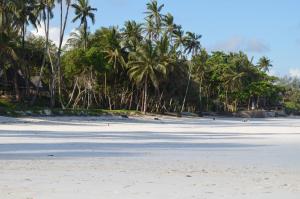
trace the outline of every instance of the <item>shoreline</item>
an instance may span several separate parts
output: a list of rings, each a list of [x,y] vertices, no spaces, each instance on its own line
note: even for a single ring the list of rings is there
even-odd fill
[[[82,198],[91,199],[99,197],[109,199],[142,199],[163,198],[169,199],[180,198],[197,198],[202,197],[212,199],[250,199],[254,198],[275,199],[287,198],[292,199],[298,199],[300,192],[300,161],[299,157],[300,145],[300,119],[278,118],[251,119],[247,122],[237,118],[185,118],[163,117],[158,120],[154,120],[153,116],[124,119],[116,116],[109,117],[38,117],[14,118],[0,117],[0,198],[11,199],[31,199],[40,198],[49,199]]]

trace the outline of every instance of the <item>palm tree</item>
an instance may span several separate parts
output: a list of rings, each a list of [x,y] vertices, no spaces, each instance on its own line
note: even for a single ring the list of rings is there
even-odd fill
[[[72,4],[72,6],[75,10],[75,16],[73,20],[71,21],[75,22],[80,19],[80,25],[83,26],[84,36],[84,49],[88,48],[87,47],[87,41],[88,37],[87,33],[88,25],[88,17],[92,22],[94,25],[95,21],[95,15],[93,12],[98,10],[96,8],[92,8],[89,4],[89,0],[78,0],[77,4]]]
[[[164,4],[160,5],[159,6],[157,0],[153,0],[149,3],[147,3],[147,11],[144,13],[147,15],[145,19],[146,19],[147,24],[146,27],[147,27],[146,29],[148,33],[150,38],[148,39],[152,39],[152,36],[157,40],[161,31],[162,24],[162,20],[163,16],[161,13],[162,10],[164,6]],[[152,32],[148,31],[150,30],[154,32]]]
[[[45,46],[45,50],[47,54],[49,38],[50,20],[54,17],[53,10],[55,5],[54,4],[54,0],[38,0],[38,4],[37,2],[35,11],[39,17],[39,21],[43,21],[44,31],[46,41]]]
[[[184,35],[185,35],[185,33],[182,29],[182,26],[178,25],[175,25],[174,34],[174,47],[176,50],[179,49],[179,53],[182,59],[183,53],[183,47],[185,43],[185,39],[186,39]]]
[[[0,57],[4,58],[4,60],[8,59],[9,60],[17,60],[17,55],[14,49],[15,45],[14,42],[12,42],[10,37],[6,34],[2,33],[0,33]],[[12,35],[16,36],[16,32],[11,32],[10,35],[11,37]]]
[[[2,0],[4,1],[0,1],[0,53],[1,61],[0,59],[1,66],[1,70],[3,70],[6,65],[13,67],[14,74],[13,81],[13,85],[17,101],[20,101],[20,97],[21,97],[17,79],[17,71],[18,69],[16,63],[17,62],[19,58],[16,52],[17,43],[15,39],[19,38],[19,27],[17,27],[15,22],[16,16],[16,12],[18,8],[17,2],[8,0]]]
[[[17,57],[16,53],[13,46],[15,45],[13,41],[12,40],[13,38],[17,38],[18,36],[19,29],[18,28],[14,22],[15,18],[15,15],[17,8],[16,2],[8,0],[2,0],[4,1],[0,1],[0,55],[4,57],[8,57],[16,59]]]
[[[4,0],[0,1],[0,32],[2,33],[6,31],[7,29],[15,27],[15,23],[14,22],[15,18],[15,14],[18,7],[17,2],[9,0]]]
[[[116,27],[112,27],[114,28],[107,29],[107,30],[104,35],[106,38],[107,43],[105,44],[103,52],[105,53],[109,63],[113,65],[114,70],[118,71],[118,64],[122,66],[123,67],[126,65],[125,61],[123,57],[123,49],[121,45],[121,40],[122,38],[120,33]]]
[[[225,91],[225,111],[230,111],[229,108],[229,103],[228,94],[229,92],[232,93],[236,91],[242,92],[241,91],[242,79],[245,74],[244,72],[238,72],[229,66],[225,68],[224,68],[222,76],[219,78],[222,80]],[[235,108],[236,110],[236,105]]]
[[[146,19],[146,23],[144,24],[145,28],[144,26],[144,31],[146,34],[146,36],[148,40],[152,40],[155,36],[156,35],[155,33],[156,31],[155,26],[153,21],[149,19]]]
[[[270,68],[271,66],[272,68],[271,60],[264,56],[260,58],[258,62],[258,67],[261,71],[265,72],[269,72]]]
[[[164,16],[163,20],[163,24],[165,28],[166,34],[170,35],[169,36],[169,40],[172,44],[172,39],[174,35],[174,32],[176,28],[176,25],[174,23],[174,17],[169,13],[165,16]]]
[[[185,38],[184,42],[185,48],[184,52],[192,55],[192,58],[196,56],[196,55],[199,51],[201,49],[201,45],[199,40],[203,37],[200,35],[194,34],[196,33],[187,32],[187,36]],[[188,65],[188,81],[185,94],[182,105],[181,112],[183,112],[185,107],[186,100],[190,85],[192,72],[194,65],[192,62],[189,62]]]
[[[61,90],[62,85],[61,80],[62,76],[61,71],[61,63],[62,45],[64,40],[65,32],[66,27],[69,15],[69,12],[71,4],[71,0],[57,0],[57,1],[60,5],[60,31],[59,42],[57,50],[57,59],[55,67],[56,68],[52,67],[52,76],[50,89],[51,97],[50,103],[51,107],[55,107],[55,94],[56,80],[56,76],[58,76],[58,88],[59,100],[62,107],[63,108],[65,108],[62,97],[62,88]],[[64,9],[64,4],[65,6],[65,13],[63,17]]]
[[[203,37],[201,36],[191,32],[187,32],[187,36],[185,38],[185,48],[184,52],[188,54],[192,53],[190,54],[193,56],[194,56],[198,53],[201,48],[201,45],[199,40]]]
[[[24,61],[25,47],[25,38],[27,26],[30,24],[36,27],[36,17],[34,14],[35,2],[27,0],[21,1],[7,1],[5,0],[0,3],[0,37],[1,42],[0,46],[0,54],[4,56],[13,68],[14,74],[14,84],[16,96],[16,100],[19,101],[21,96],[18,88],[17,75],[18,71],[22,69],[21,63],[25,63]],[[26,74],[25,75],[27,92],[29,87],[29,75],[28,68],[24,67]],[[18,56],[16,50],[18,47],[17,42],[21,37],[22,51],[19,51],[22,56]]]
[[[126,21],[124,27],[122,30],[122,34],[125,45],[129,50],[130,51],[136,51],[138,45],[142,40],[143,38],[142,33],[143,29],[142,28],[142,24],[140,24],[135,21]]]
[[[17,27],[21,30],[22,43],[22,47],[24,51],[25,39],[27,26],[31,24],[32,25],[36,28],[37,26],[37,16],[35,12],[36,5],[34,1],[30,0],[24,0],[22,1],[17,1],[17,9],[14,14],[15,15],[14,22]]]
[[[40,83],[43,76],[43,73],[46,62],[46,57],[49,57],[50,61],[51,60],[51,56],[49,50],[49,37],[50,25],[50,21],[54,16],[53,12],[54,6],[54,0],[38,0],[38,2],[36,6],[35,12],[39,15],[40,21],[43,21],[44,30],[45,38],[45,47],[43,59],[42,64],[40,71],[38,83],[39,81]],[[39,87],[35,88],[37,89],[36,92],[31,101],[31,105],[33,105],[35,103],[37,96],[39,92]],[[53,71],[54,69],[52,61],[51,62],[51,67]]]
[[[13,29],[8,28],[8,29],[3,32],[0,32],[0,55],[1,59],[0,62],[1,70],[3,70],[5,65],[8,64],[13,67],[14,76],[13,79],[13,87],[15,92],[16,100],[16,101],[20,101],[21,95],[19,88],[18,81],[18,72],[17,74],[18,69],[16,63],[17,62],[19,58],[15,50],[16,48],[16,42],[11,39],[18,36],[18,32]]]
[[[108,70],[108,68],[113,69],[115,81],[113,82],[117,82],[117,78],[116,74],[121,71],[123,72],[125,67],[126,67],[126,63],[124,57],[124,55],[128,52],[125,52],[125,48],[122,45],[122,34],[118,31],[117,27],[113,27],[111,28],[102,28],[95,33],[92,39],[94,46],[98,47],[104,55],[106,60],[109,64],[109,66],[106,66]],[[107,97],[107,93],[109,93],[109,92],[107,88],[107,70],[105,70],[104,77],[104,88],[105,98]]]
[[[206,63],[209,58],[209,56],[206,50],[205,49],[201,49],[199,55],[198,55],[193,58],[192,62],[194,62],[196,72],[195,70],[195,74],[197,81],[198,79],[199,85],[199,92],[200,108],[202,105],[202,97],[203,83],[206,77],[207,72],[207,67]]]
[[[128,72],[131,79],[138,85],[142,84],[144,88],[143,105],[143,112],[146,113],[147,111],[148,87],[150,82],[157,90],[159,85],[159,81],[157,77],[158,73],[166,74],[166,62],[160,60],[161,57],[158,46],[153,44],[151,40],[148,40],[138,48],[136,52],[130,53],[129,57],[128,68],[129,68]]]
[[[70,33],[69,38],[66,43],[64,47],[67,49],[69,49],[80,48],[84,46],[85,39],[84,33],[85,35],[83,27],[79,27],[81,28],[78,28],[74,31]],[[89,32],[88,35],[90,34]]]

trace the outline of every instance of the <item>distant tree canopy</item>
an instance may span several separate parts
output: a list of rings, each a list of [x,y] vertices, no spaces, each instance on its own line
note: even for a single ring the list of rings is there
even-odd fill
[[[270,60],[266,57],[262,57],[257,64],[253,63],[244,52],[231,53],[219,52],[207,52],[200,42],[202,36],[188,31],[186,33],[170,13],[164,12],[164,5],[160,5],[156,0],[151,1],[146,5],[145,18],[144,22],[126,21],[123,28],[113,27],[97,29],[94,33],[89,32],[90,21],[94,25],[96,8],[91,7],[88,0],[77,0],[73,4],[68,0],[55,1],[51,0],[1,0],[0,5],[0,45],[1,89],[4,94],[15,96],[15,100],[34,106],[41,97],[49,100],[44,106],[68,108],[92,108],[140,110],[144,112],[181,112],[185,111],[198,112],[208,111],[233,112],[244,109],[274,108],[282,105],[282,99],[287,98],[292,101],[288,106],[298,106],[300,102],[293,103],[299,99],[298,93],[292,89],[277,83],[278,79],[267,74],[272,65]],[[63,12],[58,14],[61,20],[60,30],[61,34],[59,45],[55,46],[49,38],[50,22],[53,17],[53,10],[55,6],[60,6]],[[65,36],[65,30],[69,20],[69,13],[74,11],[75,16],[72,22],[80,22],[77,30],[71,34],[65,46],[61,46]],[[26,34],[29,25],[36,27],[42,25],[46,37],[37,37]],[[48,95],[42,94],[39,86],[34,87],[29,83],[36,75],[47,87]]]

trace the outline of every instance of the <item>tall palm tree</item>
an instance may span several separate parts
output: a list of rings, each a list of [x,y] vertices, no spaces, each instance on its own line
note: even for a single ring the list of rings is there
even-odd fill
[[[199,92],[200,108],[202,105],[203,82],[205,81],[206,75],[208,71],[207,70],[207,65],[206,63],[209,58],[209,56],[206,50],[205,49],[201,49],[199,55],[195,56],[192,60],[193,63],[194,61],[195,68],[195,72],[196,80],[198,80],[199,84]]]
[[[160,5],[158,4],[157,0],[153,0],[149,3],[147,3],[147,11],[144,13],[147,15],[146,18],[147,25],[145,26],[147,27],[146,29],[149,29],[151,26],[153,29],[153,35],[150,34],[149,30],[148,30],[148,34],[152,36],[154,37],[154,39],[158,40],[159,35],[161,31],[163,15],[162,16],[161,12],[164,6],[164,4]],[[152,37],[149,38],[152,39]]]
[[[197,54],[201,49],[201,45],[199,40],[203,37],[200,35],[194,34],[196,33],[187,32],[187,36],[185,38],[184,42],[185,48],[184,52],[192,55],[192,58],[196,56]],[[186,88],[186,90],[182,105],[181,112],[183,112],[185,107],[186,100],[190,85],[192,75],[192,71],[194,66],[193,62],[189,62],[188,65],[188,82]]]
[[[10,45],[5,47],[5,43],[10,44],[17,41],[21,37],[22,51],[18,54],[22,54],[20,55],[17,60],[14,60],[13,69],[14,73],[16,98],[18,102],[21,96],[18,91],[16,79],[18,74],[17,74],[19,70],[22,70],[23,74],[25,74],[26,86],[27,95],[29,92],[29,72],[28,68],[24,66],[25,60],[24,58],[25,54],[25,39],[27,27],[30,24],[36,27],[36,17],[34,13],[35,1],[23,0],[25,1],[2,1],[0,5],[0,19],[1,23],[0,28],[1,39],[8,41],[8,39],[12,41],[2,43],[2,49],[5,49],[6,52],[12,55],[15,49],[8,47],[12,45]],[[15,35],[15,37],[12,36]]]
[[[115,74],[122,70],[126,67],[126,63],[124,57],[125,51],[122,45],[121,46],[122,36],[121,34],[116,27],[111,27],[113,28],[103,28],[95,33],[97,38],[95,43],[99,43],[97,44],[100,45],[100,48],[104,54],[107,61],[112,67],[112,68],[115,73]],[[107,93],[109,93],[107,87],[107,71],[105,71],[104,76],[104,89],[105,97],[107,97]],[[117,78],[116,74],[114,75],[115,81]]]
[[[52,67],[52,76],[50,89],[51,97],[50,103],[51,107],[55,107],[55,98],[56,82],[56,78],[58,81],[58,95],[60,103],[63,109],[64,108],[65,108],[63,101],[62,94],[62,80],[61,67],[61,63],[62,45],[64,40],[65,32],[69,15],[70,8],[71,4],[71,0],[56,0],[59,4],[60,10],[59,8],[60,18],[59,16],[60,22],[60,33],[58,46],[57,50],[57,54],[55,67],[56,68]],[[65,13],[64,10],[64,6],[65,8]]]
[[[46,62],[46,58],[49,57],[50,60],[51,58],[51,56],[49,50],[49,38],[50,24],[50,20],[54,17],[53,10],[55,5],[53,4],[55,3],[54,0],[38,0],[37,4],[36,5],[35,11],[39,17],[39,21],[42,21],[43,23],[45,38],[45,46],[43,59],[41,68],[40,70],[38,82],[41,82],[43,75],[44,70]],[[32,99],[31,101],[31,105],[33,105],[35,102],[37,98],[37,96],[39,92],[39,87],[37,87],[36,90],[35,94]],[[51,68],[54,70],[53,64],[51,60]]]
[[[268,58],[264,56],[260,58],[258,62],[258,67],[261,71],[265,72],[269,72],[270,71],[270,67],[272,67],[271,60]]]
[[[71,21],[75,22],[78,20],[80,20],[80,25],[83,26],[84,36],[84,49],[88,48],[87,47],[87,41],[88,37],[87,35],[88,23],[88,19],[90,19],[94,25],[95,21],[95,16],[94,11],[98,11],[97,10],[96,8],[92,8],[89,4],[89,0],[78,0],[77,4],[72,4],[72,6],[75,10],[75,16],[73,20]]]
[[[143,99],[144,99],[143,104],[143,112],[146,113],[147,111],[148,87],[150,82],[157,90],[159,85],[159,81],[157,77],[158,73],[166,74],[166,62],[161,61],[160,57],[159,48],[156,44],[155,46],[152,41],[148,40],[140,46],[136,52],[130,53],[129,57],[128,68],[129,68],[128,72],[131,79],[134,80],[137,85],[143,85],[144,94]]]

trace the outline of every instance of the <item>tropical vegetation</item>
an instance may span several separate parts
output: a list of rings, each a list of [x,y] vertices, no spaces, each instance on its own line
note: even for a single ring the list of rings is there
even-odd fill
[[[39,106],[67,109],[81,109],[138,110],[144,112],[164,113],[169,112],[207,112],[211,111],[224,112],[235,112],[241,110],[281,108],[284,104],[284,100],[288,101],[288,106],[299,106],[300,102],[294,103],[286,99],[299,99],[299,92],[295,94],[294,89],[279,83],[279,79],[268,74],[269,70],[272,65],[270,58],[263,57],[256,63],[243,52],[208,52],[201,44],[201,35],[188,31],[184,31],[181,25],[176,23],[173,15],[164,11],[165,7],[156,0],[152,0],[146,5],[145,20],[141,22],[127,20],[121,28],[116,26],[96,28],[94,32],[90,32],[90,28],[94,23],[97,10],[86,0],[0,0],[0,89],[3,96],[10,96],[15,103],[20,103],[30,107]],[[58,45],[50,40],[50,23],[54,16],[54,7],[58,8],[58,16],[60,23],[60,32]],[[70,34],[68,40],[65,31],[70,22],[79,24],[78,29]],[[45,37],[34,36],[29,30],[42,27]],[[74,12],[74,18],[70,19],[70,12]]]

